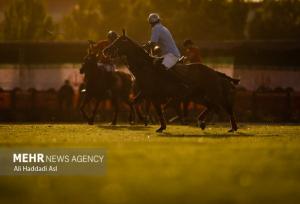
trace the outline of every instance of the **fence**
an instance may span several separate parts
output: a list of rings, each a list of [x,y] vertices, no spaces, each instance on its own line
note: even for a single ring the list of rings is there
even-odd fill
[[[287,66],[299,71],[300,63],[300,41],[293,41],[235,41],[231,42],[197,42],[201,51],[203,57],[216,57],[229,56],[234,58],[234,69],[239,69],[250,68],[259,66],[274,66],[286,71]],[[26,91],[17,89],[12,91],[0,91],[0,121],[81,121],[82,119],[79,113],[78,108],[79,94],[75,94],[70,105],[65,105],[55,90],[45,91],[40,91],[32,90]],[[240,121],[250,121],[289,122],[300,122],[300,93],[289,90],[257,91],[251,91],[241,90],[237,92],[235,108],[237,116]],[[15,43],[0,43],[0,64],[19,64],[28,65],[74,63],[81,63],[87,47],[87,42],[39,42],[35,43],[17,42]],[[108,101],[101,106],[101,120],[109,120],[111,113],[111,109]],[[191,119],[204,107],[191,103],[189,107]],[[225,115],[215,119],[218,120],[225,120]],[[172,111],[167,111],[168,117],[173,114]],[[125,116],[121,115],[120,119],[125,121]],[[123,110],[124,114],[127,110],[124,106]]]

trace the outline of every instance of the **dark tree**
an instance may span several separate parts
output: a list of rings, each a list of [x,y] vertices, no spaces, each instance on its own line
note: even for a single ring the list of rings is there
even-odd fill
[[[3,29],[3,36],[4,40],[12,41],[19,40],[27,41],[32,40],[46,40],[53,39],[53,35],[51,34],[55,29],[55,27],[51,17],[47,15],[44,5],[42,0],[11,0],[4,14]]]

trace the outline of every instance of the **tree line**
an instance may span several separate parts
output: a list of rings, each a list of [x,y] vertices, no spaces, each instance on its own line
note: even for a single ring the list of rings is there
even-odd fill
[[[265,0],[259,3],[240,0],[112,0],[78,0],[70,12],[65,14],[63,18],[60,22],[54,22],[52,17],[46,12],[44,0],[11,0],[6,7],[3,20],[0,24],[0,41],[58,41],[85,40],[90,39],[97,40],[105,37],[108,30],[114,30],[119,31],[123,28],[127,29],[129,35],[140,41],[145,41],[149,39],[150,28],[147,22],[147,17],[149,13],[156,12],[160,14],[163,22],[172,32],[176,40],[182,40],[188,38],[205,41],[226,40],[243,40],[248,39],[253,40],[258,39],[262,40],[285,39],[298,39],[300,36],[300,0]]]

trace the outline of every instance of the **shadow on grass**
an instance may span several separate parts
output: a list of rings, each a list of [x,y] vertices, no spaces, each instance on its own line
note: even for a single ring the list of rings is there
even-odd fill
[[[241,132],[229,133],[213,133],[205,132],[205,131],[201,134],[176,134],[168,132],[163,133],[158,136],[162,137],[166,137],[189,138],[213,138],[217,139],[226,138],[234,138],[259,137],[261,138],[266,137],[278,137],[281,135],[275,134],[258,134]]]
[[[150,127],[149,126],[137,125],[114,125],[116,126],[110,125],[98,125],[98,128],[109,130],[127,130],[144,131],[150,129]]]
[[[183,137],[190,138],[194,138],[192,137],[199,138],[214,138],[218,139],[222,138],[239,137],[252,137],[256,135],[254,134],[240,132],[232,133],[212,133],[204,132],[201,134],[175,134],[167,132],[165,132],[158,136],[165,137],[176,137],[181,138],[179,137],[185,138]]]

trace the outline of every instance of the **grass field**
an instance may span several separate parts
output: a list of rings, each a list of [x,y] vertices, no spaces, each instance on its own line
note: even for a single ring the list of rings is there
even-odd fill
[[[40,146],[63,147],[67,146],[76,147],[102,147],[106,149],[107,161],[107,167],[105,175],[96,177],[86,176],[75,177],[69,176],[22,176],[0,177],[0,203],[144,203],[257,203],[300,203],[300,125],[268,125],[244,124],[238,133],[227,133],[228,127],[221,124],[212,126],[203,131],[195,127],[169,126],[167,132],[160,134],[155,133],[156,126],[147,127],[122,125],[114,127],[102,124],[91,126],[76,124],[1,124],[0,129],[0,147],[24,146],[29,147]]]

